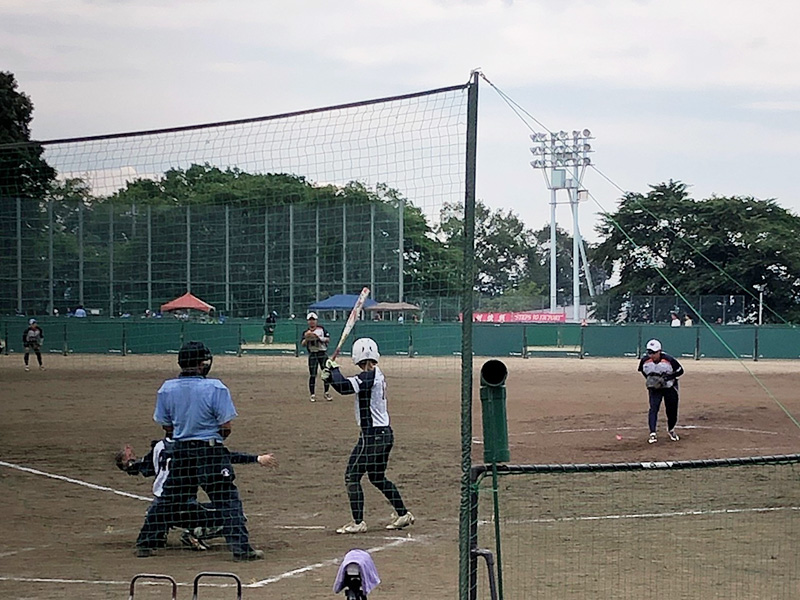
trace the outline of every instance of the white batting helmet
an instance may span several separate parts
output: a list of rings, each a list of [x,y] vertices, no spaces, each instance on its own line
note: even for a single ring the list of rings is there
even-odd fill
[[[354,364],[358,365],[361,362],[367,360],[372,360],[378,363],[380,356],[377,343],[372,338],[360,338],[353,343],[352,352],[351,354]]]

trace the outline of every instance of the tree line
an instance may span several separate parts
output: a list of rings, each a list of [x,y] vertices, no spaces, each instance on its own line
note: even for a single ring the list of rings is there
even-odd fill
[[[49,233],[41,227],[48,200],[65,209],[52,217],[58,229],[57,253],[64,262],[74,256],[75,206],[81,205],[89,244],[84,258],[92,263],[91,271],[103,272],[110,257],[100,242],[107,220],[99,217],[111,210],[125,211],[130,206],[168,214],[173,207],[232,207],[239,214],[233,235],[241,239],[253,234],[260,218],[247,218],[271,209],[277,215],[290,204],[334,212],[346,204],[354,212],[371,210],[384,238],[403,210],[403,279],[406,298],[457,297],[461,291],[463,270],[463,204],[444,204],[436,224],[398,190],[380,185],[370,188],[356,181],[344,186],[316,185],[295,174],[257,174],[206,164],[168,170],[158,178],[133,180],[109,196],[95,197],[82,179],[61,179],[43,157],[43,146],[29,139],[34,103],[19,89],[13,74],[0,71],[0,251],[5,258],[16,255],[15,198],[23,198],[22,217],[29,241],[25,252],[46,256]],[[800,218],[772,201],[743,196],[691,199],[685,183],[670,181],[653,185],[646,193],[624,193],[614,212],[600,216],[596,231],[600,241],[587,245],[588,266],[599,293],[593,300],[599,314],[620,314],[627,299],[640,295],[747,295],[754,305],[759,290],[772,312],[765,313],[765,321],[800,320],[800,249],[797,245]],[[549,285],[549,224],[531,230],[513,210],[489,208],[483,200],[476,203],[476,289],[483,299],[482,306],[521,310],[535,308],[533,299],[547,296]],[[558,228],[556,267],[563,305],[572,304],[572,237]],[[129,231],[114,246],[114,259],[141,270],[142,234]],[[323,263],[332,267],[341,261],[336,234],[323,232],[319,245]],[[382,270],[397,268],[397,248],[390,243],[377,259]],[[7,284],[16,278],[15,263],[7,259],[0,268],[0,278]],[[251,248],[252,266],[241,256],[242,269],[252,268],[256,278],[258,251]],[[219,225],[209,222],[204,235],[219,239]],[[353,233],[354,249],[365,242],[363,231]],[[179,230],[183,224],[163,222],[162,226]],[[164,273],[166,279],[180,278],[178,266],[175,273]],[[136,227],[134,214],[126,227]]]

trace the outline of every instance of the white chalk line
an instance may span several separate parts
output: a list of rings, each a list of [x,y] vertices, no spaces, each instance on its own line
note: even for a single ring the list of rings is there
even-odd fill
[[[54,474],[4,461],[0,461],[0,465],[28,473],[42,476],[74,484],[101,491],[110,492],[125,497],[151,502],[151,498],[138,495],[64,476]],[[250,584],[245,584],[244,587],[261,587],[283,579],[296,576],[338,563],[342,559],[329,559],[329,560],[298,568],[288,572]],[[119,585],[127,585],[131,582],[79,580],[40,578],[20,578],[0,576],[0,581],[8,581],[48,583],[77,583]],[[395,538],[388,544],[370,549],[369,552],[377,552],[397,546],[404,543],[415,541],[422,541],[422,537],[406,537],[404,538]],[[325,529],[325,526],[295,526],[287,525],[276,527],[286,529],[294,528],[299,529]],[[11,555],[21,551],[33,550],[33,547],[5,554]],[[210,584],[216,587],[225,587],[229,584]]]
[[[703,516],[725,514],[761,513],[800,510],[800,507],[791,506],[787,507],[767,507],[732,509],[691,510],[657,513],[644,513],[609,515],[588,516],[529,519],[505,519],[500,522],[504,524],[546,524],[570,522],[614,520],[660,518],[691,516]],[[493,524],[494,520],[479,520],[479,525],[486,525]]]
[[[94,484],[84,481],[64,476],[50,473],[4,461],[0,461],[0,466],[3,466],[32,474],[38,475],[101,491],[110,492],[116,495],[151,502],[152,498],[126,492],[105,486]]]
[[[152,502],[152,497],[147,497],[88,482],[64,476],[46,472],[36,469],[4,461],[0,461],[0,466],[4,466],[13,469],[28,473],[66,482],[96,490],[108,492],[121,496],[148,502]],[[283,525],[277,525],[272,528],[283,529],[320,529],[324,530],[325,526],[284,525]]]
[[[288,578],[297,577],[310,572],[340,564],[342,557],[330,559],[295,569],[274,576],[250,583],[243,583],[242,588],[261,588]],[[82,584],[116,586],[129,586],[131,581],[73,579],[59,578],[0,576],[0,581],[27,583],[76,584]],[[370,554],[390,549],[406,543],[421,542],[430,536],[419,536],[417,537],[403,537],[387,538],[393,540],[386,544],[367,549]],[[233,587],[237,584],[220,583],[222,584],[199,584],[205,587],[217,587],[222,588]],[[168,585],[162,582],[142,581],[140,585]],[[178,586],[185,587],[192,586],[194,583],[178,582]]]
[[[587,428],[563,429],[548,431],[537,431],[519,432],[515,433],[509,432],[509,436],[520,436],[550,434],[578,433],[593,432],[607,432],[631,430],[642,430],[644,427],[624,426],[619,427]],[[720,426],[680,425],[675,429],[684,430],[702,429],[732,431],[747,433],[753,433],[769,435],[779,435],[779,432],[736,427]]]

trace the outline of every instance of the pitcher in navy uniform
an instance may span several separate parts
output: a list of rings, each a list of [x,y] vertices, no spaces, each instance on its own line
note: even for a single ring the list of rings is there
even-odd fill
[[[169,530],[171,515],[196,498],[198,486],[204,490],[223,521],[223,534],[235,560],[255,560],[263,558],[263,551],[253,549],[250,544],[241,500],[234,482],[235,476],[229,452],[222,442],[231,433],[231,422],[237,415],[229,389],[218,379],[206,378],[212,364],[212,354],[202,342],[188,342],[179,350],[178,361],[181,371],[180,377],[165,381],[159,389],[153,418],[174,441],[169,477],[165,481],[159,501],[151,503],[137,541],[137,557],[147,557],[153,555]]]
[[[663,352],[660,340],[652,339],[646,344],[647,354],[640,359],[638,370],[645,377],[649,400],[648,424],[650,433],[648,443],[657,443],[657,421],[662,399],[665,406],[668,434],[671,441],[679,442],[679,437],[675,430],[678,417],[679,391],[679,383],[677,378],[684,374],[684,370],[680,363],[673,357]]]
[[[416,518],[407,509],[395,484],[386,478],[385,474],[394,439],[387,408],[386,383],[384,375],[378,366],[380,356],[376,342],[369,338],[361,338],[354,342],[352,350],[352,361],[362,370],[358,375],[344,378],[335,362],[328,360],[323,375],[323,380],[328,381],[339,394],[355,394],[355,417],[360,429],[359,439],[351,453],[345,473],[346,486],[353,520],[336,531],[341,534],[353,534],[367,532],[367,526],[364,520],[364,496],[360,481],[365,473],[373,485],[385,496],[395,510],[392,522],[385,527],[390,530],[401,529],[413,524]]]

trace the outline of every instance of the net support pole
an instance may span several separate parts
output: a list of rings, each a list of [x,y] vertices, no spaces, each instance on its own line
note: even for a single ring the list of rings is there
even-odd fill
[[[343,203],[342,208],[342,250],[341,254],[342,266],[342,294],[347,294],[347,215],[346,204]]]
[[[320,235],[319,228],[320,230],[319,215],[319,205],[317,202],[315,213],[315,302],[319,302],[320,298],[320,241],[319,237]]]
[[[269,308],[269,209],[265,207],[264,212],[264,318],[267,318],[267,311]]]
[[[230,207],[226,204],[224,213],[225,215],[225,308],[226,312],[229,316],[231,312],[231,292],[230,269]]]
[[[404,201],[401,197],[398,202],[398,287],[398,302],[404,302],[404,211],[405,205]]]
[[[187,204],[186,211],[186,291],[191,293],[191,208]]]
[[[147,309],[152,310],[152,290],[153,292],[152,283],[152,208],[148,205],[146,214],[147,222]]]
[[[20,315],[23,311],[22,299],[23,297],[22,270],[22,253],[21,202],[21,198],[17,197],[16,200],[16,214],[17,262],[17,310]]]
[[[472,438],[472,319],[474,299],[475,266],[474,258],[476,166],[477,151],[478,81],[479,71],[473,71],[468,87],[465,176],[464,222],[462,301],[461,394],[461,480],[459,522],[459,600],[468,600],[470,589],[470,575],[473,565],[470,549],[470,529],[471,513],[470,481]]]
[[[79,271],[78,275],[79,283],[78,295],[79,303],[82,307],[84,304],[84,215],[85,209],[83,201],[80,201],[78,207],[78,237]]]
[[[48,282],[48,315],[53,315],[54,309],[54,234],[53,201],[49,200],[47,204],[48,220],[48,261],[49,265]]]
[[[289,208],[289,308],[290,314],[294,314],[295,311],[294,306],[294,205],[290,203]]]
[[[114,215],[113,204],[109,210],[109,228],[108,232],[109,236],[109,247],[108,251],[109,255],[109,317],[114,317],[114,250]]]
[[[375,287],[375,205],[373,201],[370,205],[370,288],[372,292],[373,298],[377,295]]]

